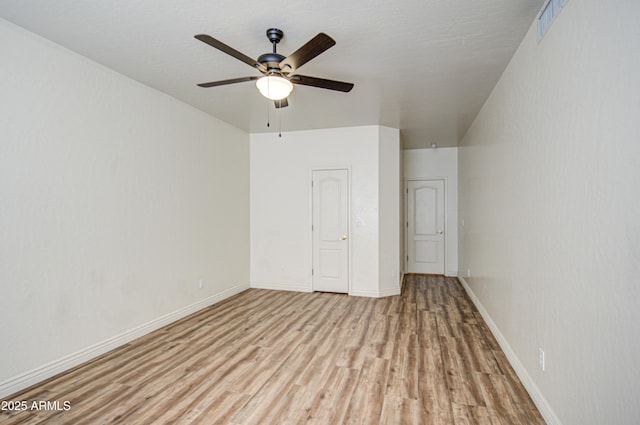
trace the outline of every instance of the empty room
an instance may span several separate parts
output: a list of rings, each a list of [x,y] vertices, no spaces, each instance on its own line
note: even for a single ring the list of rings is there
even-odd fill
[[[0,424],[330,424],[633,425],[640,419],[640,185],[640,2],[635,0],[319,1],[276,2],[148,1],[0,0]]]

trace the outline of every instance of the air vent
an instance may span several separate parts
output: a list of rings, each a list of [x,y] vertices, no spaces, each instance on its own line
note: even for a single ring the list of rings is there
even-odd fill
[[[541,40],[547,31],[550,27],[552,23],[561,10],[566,4],[568,0],[548,0],[542,9],[538,17],[538,40]]]

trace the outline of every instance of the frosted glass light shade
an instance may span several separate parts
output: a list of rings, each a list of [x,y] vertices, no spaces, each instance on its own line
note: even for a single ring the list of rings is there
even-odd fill
[[[280,100],[288,97],[293,89],[293,84],[286,79],[278,76],[266,76],[256,80],[256,85],[262,95],[271,100]]]

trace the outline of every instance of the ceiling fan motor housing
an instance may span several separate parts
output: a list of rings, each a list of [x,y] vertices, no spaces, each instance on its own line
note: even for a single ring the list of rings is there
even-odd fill
[[[281,70],[279,66],[280,62],[285,59],[285,56],[281,55],[277,53],[266,53],[258,56],[258,62],[266,66],[267,70],[271,72],[280,72]]]

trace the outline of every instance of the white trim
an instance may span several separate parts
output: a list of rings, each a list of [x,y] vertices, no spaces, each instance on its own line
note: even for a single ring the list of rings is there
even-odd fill
[[[402,288],[399,287],[395,288],[389,288],[379,291],[378,292],[378,297],[384,297],[400,295],[401,293],[401,289]]]
[[[312,292],[311,285],[290,285],[279,283],[271,283],[259,282],[261,283],[251,282],[251,288],[259,289],[276,290],[285,291],[308,292]]]
[[[366,289],[357,289],[353,290],[348,294],[351,296],[356,296],[374,298],[381,298],[391,296],[400,295],[402,289],[398,288],[389,288],[381,291]]]
[[[31,386],[88,361],[160,328],[243,291],[250,287],[247,285],[236,285],[204,299],[129,330],[100,342],[36,368],[32,370],[0,382],[0,398],[5,398]]]
[[[463,277],[458,277],[458,279],[487,324],[507,358],[513,368],[545,420],[548,425],[563,425],[555,413],[540,390],[536,385],[531,377],[497,326]]]
[[[349,293],[350,296],[368,297],[373,298],[380,298],[379,292],[377,290],[365,289],[352,289]]]

